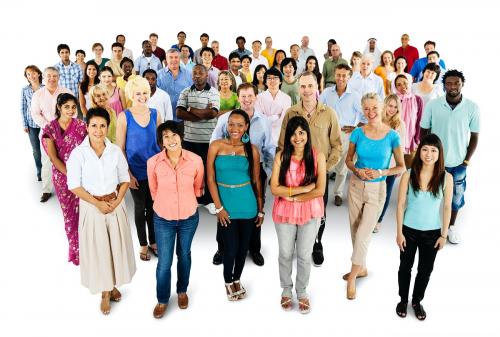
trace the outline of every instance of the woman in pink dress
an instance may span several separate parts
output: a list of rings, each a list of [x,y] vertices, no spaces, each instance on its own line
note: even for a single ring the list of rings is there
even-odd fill
[[[295,286],[300,312],[304,314],[310,312],[310,305],[306,289],[309,279],[311,264],[311,256],[314,242],[318,231],[320,220],[324,213],[323,197],[326,183],[326,159],[322,153],[313,149],[309,125],[306,119],[300,116],[289,119],[286,130],[283,150],[276,155],[271,178],[271,191],[275,197],[273,208],[273,219],[278,238],[279,248],[279,269],[281,286],[283,289],[281,297],[281,307],[285,310],[290,310],[292,306],[292,293],[293,285],[292,276],[294,250],[297,252],[297,273]]]
[[[109,106],[116,112],[117,116],[123,111],[126,106],[126,101],[124,92],[118,88],[118,86],[113,81],[113,75],[114,77],[113,71],[110,67],[106,66],[100,71],[99,77],[100,83],[105,84],[107,91],[107,95],[109,98]]]
[[[64,219],[66,233],[69,243],[69,250],[68,261],[79,266],[79,249],[78,232],[79,210],[79,199],[67,189],[66,163],[72,150],[82,142],[86,135],[86,126],[84,122],[75,118],[77,111],[78,101],[73,95],[66,93],[62,93],[57,97],[56,112],[56,118],[44,127],[42,135],[42,144],[53,165],[52,170],[52,179],[56,194],[60,203]]]

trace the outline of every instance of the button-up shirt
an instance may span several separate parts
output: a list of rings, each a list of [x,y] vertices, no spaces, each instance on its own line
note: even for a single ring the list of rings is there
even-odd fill
[[[46,86],[34,92],[31,102],[31,115],[34,121],[40,128],[44,128],[48,123],[55,119],[55,113],[57,98],[59,94],[66,93],[73,94],[69,89],[59,86],[58,86],[53,94],[50,93]]]
[[[312,115],[309,121],[312,142],[312,146],[317,150],[322,152],[327,159],[326,165],[327,171],[331,171],[338,162],[342,153],[342,146],[340,129],[335,112],[329,107],[320,102],[318,102],[316,110]],[[287,112],[283,120],[278,147],[279,149],[283,149],[286,129],[289,120],[295,116],[301,116],[307,119],[307,115],[302,106],[302,102],[300,100],[299,103],[291,107]]]
[[[78,98],[79,92],[79,84],[83,79],[83,73],[81,67],[77,64],[72,62],[66,67],[61,61],[55,65],[59,72],[59,85],[68,89],[74,94],[74,96]]]
[[[247,49],[239,50],[241,49],[236,49],[231,52],[232,53],[236,53],[238,54],[240,58],[246,55],[250,56],[253,53],[249,50]]]
[[[270,124],[260,111],[254,110],[253,116],[251,117],[250,124],[250,142],[257,147],[260,155],[260,160],[263,164],[263,168],[269,178],[271,176],[275,152],[276,147],[272,140]],[[218,119],[217,124],[212,134],[210,141],[211,143],[215,140],[224,138],[228,135],[227,126],[230,112],[221,115]]]
[[[31,103],[34,92],[31,83],[22,89],[20,109],[22,118],[22,122],[23,128],[40,128],[35,122],[32,117],[31,112]],[[45,85],[40,84],[39,90]]]
[[[348,84],[353,92],[357,92],[361,97],[367,93],[374,92],[379,95],[380,99],[384,99],[385,95],[384,87],[382,78],[372,72],[368,76],[364,78],[359,72],[355,72],[350,79]]]
[[[161,118],[161,122],[168,120],[173,120],[173,114],[171,101],[169,95],[163,90],[159,88],[156,88],[155,93],[151,96],[147,102],[148,107],[156,109],[159,114]]]
[[[161,217],[168,220],[179,220],[186,219],[193,215],[196,211],[198,204],[196,197],[200,197],[204,189],[204,167],[201,157],[192,152],[183,149],[178,162],[175,168],[167,157],[165,150],[150,158],[147,162],[148,182],[152,198],[154,200],[153,207],[154,211]]]
[[[83,187],[87,192],[95,196],[103,196],[116,191],[117,185],[130,181],[130,176],[128,170],[128,165],[122,150],[117,145],[113,144],[106,138],[105,141],[105,149],[99,158],[91,146],[88,135],[82,143],[75,148],[71,153],[66,165],[67,169],[67,184],[69,190],[79,187]]]
[[[343,94],[339,98],[335,85],[325,89],[320,96],[319,101],[333,109],[337,116],[341,128],[345,126],[357,126],[359,122],[368,123],[364,117],[361,106],[361,98],[359,94],[351,90],[349,86],[348,86]]]
[[[181,92],[185,89],[189,87],[193,84],[192,79],[191,72],[187,70],[180,67],[176,79],[169,68],[165,67],[158,72],[157,86],[168,93],[171,101],[173,114],[173,118],[176,122],[180,120],[176,117],[176,109],[179,97]]]
[[[163,68],[161,60],[153,54],[149,57],[144,56],[146,55],[142,55],[136,59],[134,65],[134,70],[139,73],[138,74],[138,75],[142,76],[143,72],[148,69],[152,69],[156,71],[157,72],[161,70]]]
[[[478,105],[472,101],[463,97],[461,101],[453,110],[446,101],[446,95],[430,101],[425,107],[424,113],[420,125],[423,128],[428,129],[439,137],[443,143],[445,158],[445,167],[455,167],[461,164],[466,156],[471,132],[478,133],[480,130],[480,114]]]
[[[279,90],[274,98],[268,89],[258,95],[255,105],[256,110],[262,112],[269,122],[271,126],[273,145],[277,146],[281,130],[282,122],[287,110],[291,107],[292,102],[290,96]]]
[[[195,63],[190,59],[189,58],[187,63],[184,63],[181,59],[180,62],[180,67],[184,67],[183,68],[188,70],[188,71],[192,72],[192,70],[195,65]]]

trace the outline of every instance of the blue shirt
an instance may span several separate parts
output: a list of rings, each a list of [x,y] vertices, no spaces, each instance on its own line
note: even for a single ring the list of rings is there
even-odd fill
[[[156,71],[157,72],[159,71],[163,68],[162,63],[158,57],[153,54],[149,57],[149,62],[147,57],[143,55],[142,55],[135,60],[134,66],[134,70],[141,76],[142,76],[144,71],[148,69],[152,69]]]
[[[357,92],[361,97],[367,93],[374,92],[378,94],[381,99],[384,99],[385,95],[384,87],[382,78],[372,72],[364,79],[359,72],[355,72],[352,76],[348,83],[348,84],[353,92]]]
[[[55,65],[59,72],[59,85],[68,89],[72,92],[74,96],[78,99],[79,95],[79,84],[83,79],[83,73],[81,67],[77,64],[72,62],[66,67],[61,61]]]
[[[186,46],[189,50],[191,60],[192,59],[194,58],[194,53],[191,47],[187,45],[184,44],[183,47]],[[182,48],[179,48],[178,44],[175,44],[170,47],[177,49],[180,53],[181,49]]]
[[[391,157],[394,149],[400,146],[400,138],[397,132],[392,129],[388,132],[384,138],[377,140],[370,139],[365,135],[362,127],[357,127],[352,133],[350,137],[350,142],[356,145],[357,160],[355,164],[356,168],[380,169],[384,170],[389,168]],[[387,178],[384,176],[380,177],[366,182],[374,182],[383,181]]]
[[[246,49],[245,49],[242,51],[238,50],[240,49],[236,49],[231,52],[232,53],[236,53],[238,54],[240,58],[246,55],[249,56],[253,53],[252,52]]]
[[[465,158],[470,138],[470,132],[478,133],[480,129],[480,115],[478,105],[472,101],[462,96],[462,101],[452,110],[446,100],[446,95],[427,102],[420,124],[422,128],[429,129],[441,139],[444,149],[444,158],[446,167],[455,167],[461,164]]]
[[[188,70],[179,67],[179,72],[176,79],[174,79],[173,75],[169,68],[165,67],[158,72],[157,86],[168,93],[170,97],[171,101],[173,116],[174,121],[181,121],[176,116],[176,109],[178,100],[181,92],[185,89],[189,87],[193,84],[191,74]]]
[[[428,61],[427,57],[422,57],[424,58],[420,58],[416,61],[414,63],[411,70],[410,69],[410,73],[416,82],[421,81],[422,77],[422,74],[425,67],[428,63]],[[445,62],[441,59],[440,58],[439,64],[442,70],[446,69]]]
[[[31,84],[30,84],[22,88],[20,109],[22,117],[23,128],[41,128],[34,121],[31,114],[31,102],[34,91],[33,90]],[[39,89],[45,86],[41,83]]]
[[[320,102],[332,108],[336,112],[338,119],[341,128],[345,126],[357,126],[359,122],[367,123],[362,111],[361,104],[361,98],[359,94],[355,92],[354,93],[348,85],[346,91],[339,97],[336,89],[336,85],[326,88],[319,97]]]
[[[255,110],[250,122],[250,142],[257,147],[260,155],[260,160],[267,175],[269,178],[271,176],[276,147],[272,140],[271,127],[266,117],[261,113]],[[210,142],[227,137],[227,126],[230,112],[228,112],[218,117],[217,125],[213,131]]]

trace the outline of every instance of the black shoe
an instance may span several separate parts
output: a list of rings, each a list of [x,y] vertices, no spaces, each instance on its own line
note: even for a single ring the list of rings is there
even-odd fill
[[[324,261],[323,248],[321,242],[315,242],[313,248],[312,257],[314,266],[318,267],[322,265]]]
[[[264,258],[260,252],[251,252],[250,254],[254,263],[258,266],[263,266],[264,264]]]
[[[215,265],[219,265],[223,263],[223,252],[217,250],[213,258],[213,264]]]
[[[335,195],[334,202],[335,206],[341,206],[343,201],[342,197],[341,197],[337,195],[336,197]]]
[[[42,180],[41,176],[37,176],[38,183],[39,182],[43,181]]]
[[[40,202],[45,203],[52,195],[52,193],[43,193],[40,199]]]

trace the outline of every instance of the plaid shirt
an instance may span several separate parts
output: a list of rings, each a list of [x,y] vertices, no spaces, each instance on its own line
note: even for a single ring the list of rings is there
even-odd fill
[[[20,107],[22,119],[23,129],[28,127],[33,128],[41,128],[34,121],[31,115],[31,105],[32,97],[34,92],[32,88],[31,84],[22,88],[21,99],[21,103]],[[45,85],[41,85],[39,89],[43,87]]]
[[[59,70],[59,85],[68,89],[74,94],[76,98],[78,98],[79,92],[79,84],[83,79],[83,73],[80,66],[76,63],[70,62],[70,65],[66,67],[62,62],[60,62],[54,66]]]

